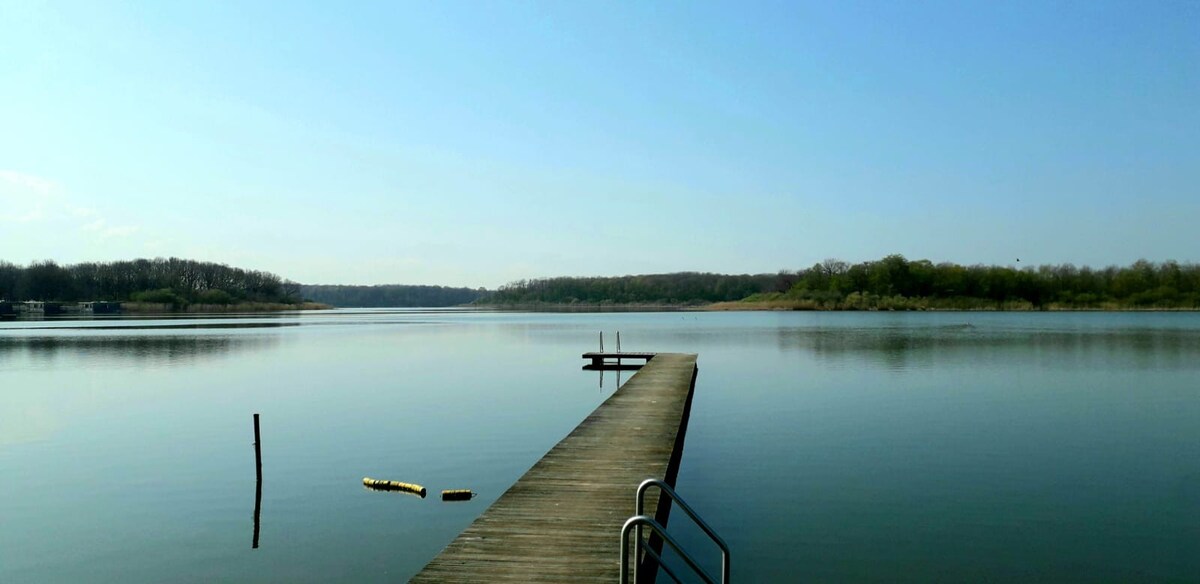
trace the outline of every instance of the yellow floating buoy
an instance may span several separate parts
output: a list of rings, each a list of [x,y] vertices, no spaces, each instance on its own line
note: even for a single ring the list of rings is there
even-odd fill
[[[363,484],[368,488],[378,490],[402,491],[414,494],[424,498],[427,492],[425,487],[420,485],[387,480],[375,479],[364,477]]]
[[[443,490],[441,494],[443,501],[456,501],[469,500],[475,496],[474,492],[468,489],[459,489],[457,490]]]

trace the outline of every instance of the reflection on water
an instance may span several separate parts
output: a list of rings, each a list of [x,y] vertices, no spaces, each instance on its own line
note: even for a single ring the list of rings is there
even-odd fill
[[[157,322],[149,323],[133,321],[128,321],[120,323],[110,321],[102,324],[96,324],[84,327],[80,326],[81,322],[72,322],[62,321],[53,326],[46,326],[32,327],[28,330],[44,331],[65,330],[85,330],[89,331],[106,330],[118,330],[122,331],[141,330],[203,329],[238,329],[271,328],[294,326],[300,326],[300,322],[279,321],[275,322],[257,322],[253,321],[239,322],[206,321],[194,322]]]
[[[78,366],[127,366],[155,368],[193,364],[239,351],[270,348],[281,341],[276,335],[180,335],[146,334],[100,335],[81,335],[33,336],[0,336],[0,365],[11,367],[55,367],[62,357]]]
[[[632,372],[641,368],[641,365],[621,365],[619,366],[615,365],[597,367],[590,365],[585,365],[582,370],[598,372],[600,393],[604,394],[605,380],[606,374],[609,370],[614,372],[615,382],[610,382],[610,389],[614,392],[621,387],[622,383],[623,372],[628,371]],[[628,377],[634,373],[629,373]]]
[[[1028,365],[1042,367],[1076,367],[1083,363],[1101,366],[1127,366],[1140,369],[1200,370],[1200,362],[1195,358],[1200,352],[1200,331],[1180,329],[1062,331],[1030,330],[1017,331],[962,325],[930,327],[887,327],[869,328],[847,327],[781,328],[776,331],[779,349],[804,351],[833,366],[851,366],[866,358],[894,371],[950,366],[984,366],[990,363],[1012,364],[1008,360],[1017,355],[1029,359]]]
[[[978,366],[993,361],[1004,361],[1017,352],[1035,360],[1038,366],[1052,367],[1090,363],[1101,365],[1117,362],[1140,369],[1199,369],[1200,363],[1194,357],[1200,350],[1200,330],[1169,328],[1066,330],[1010,329],[964,324],[920,327],[807,326],[774,328],[776,345],[780,350],[805,352],[832,366],[850,366],[865,358],[892,370],[964,365]],[[24,358],[51,365],[58,354],[100,361],[125,361],[138,366],[165,366],[183,364],[236,351],[263,349],[277,345],[281,337],[271,334],[220,334],[223,329],[235,333],[257,329],[339,324],[345,323],[283,321],[275,322],[250,322],[128,323],[120,325],[43,327],[23,330],[23,336],[6,335],[0,329],[0,363]],[[742,343],[757,347],[765,338],[758,332],[704,328],[696,330],[679,330],[657,335],[685,345],[703,345],[718,338],[723,346]],[[531,326],[508,327],[505,334],[529,338]],[[371,324],[431,324],[406,318],[398,321],[377,321]],[[578,338],[578,334],[549,330],[547,334]],[[183,330],[210,332],[215,334],[185,334]],[[622,368],[635,370],[640,364],[630,362]]]
[[[254,437],[254,443],[256,475],[255,504],[253,514],[253,524],[252,549],[258,549],[259,545],[261,507],[263,478],[262,469],[260,420],[260,413],[253,414]]]
[[[253,516],[252,549],[259,549],[260,523],[262,496],[262,480],[261,475],[256,479],[255,496],[255,502]]]

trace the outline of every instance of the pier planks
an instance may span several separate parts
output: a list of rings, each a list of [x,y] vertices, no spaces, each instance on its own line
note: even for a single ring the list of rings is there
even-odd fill
[[[624,521],[633,515],[635,488],[646,478],[663,478],[673,484],[678,467],[696,370],[696,354],[657,354],[635,375],[542,458],[417,575],[412,582],[592,581],[615,582],[619,575],[619,533]],[[647,496],[647,510],[657,509],[656,492]]]

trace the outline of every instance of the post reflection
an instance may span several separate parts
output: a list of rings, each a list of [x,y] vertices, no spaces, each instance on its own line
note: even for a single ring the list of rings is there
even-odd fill
[[[256,486],[255,505],[253,515],[253,526],[252,549],[259,549],[260,522],[262,491],[261,474],[256,481]]]

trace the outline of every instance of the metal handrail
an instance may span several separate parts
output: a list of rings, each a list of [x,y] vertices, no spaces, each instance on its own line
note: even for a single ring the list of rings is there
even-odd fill
[[[687,563],[695,572],[709,584],[717,584],[681,546],[674,538],[666,532],[664,527],[647,515],[637,515],[627,520],[621,530],[620,579],[620,584],[629,584],[629,555],[628,536],[631,529],[639,531],[643,525],[648,526],[667,542]],[[661,563],[661,556],[651,550],[647,549],[646,551],[654,556],[665,570],[676,582],[680,582],[679,578]],[[646,546],[638,537],[635,544],[640,549]],[[636,582],[637,574],[637,567],[635,563],[634,570],[634,577]]]
[[[728,546],[722,538],[675,492],[671,486],[661,480],[651,478],[645,480],[638,486],[635,507],[635,518],[644,516],[644,501],[646,492],[652,487],[657,487],[690,516],[693,521],[715,542],[722,552],[722,577],[721,582],[728,582],[730,578],[730,551]],[[673,547],[708,581],[713,582],[703,571],[699,570],[687,555],[672,542]],[[638,522],[634,526],[639,549],[643,548],[642,543],[642,523]],[[626,550],[623,530],[622,549],[622,557],[623,561]],[[656,522],[657,530],[667,539],[666,534]],[[623,571],[622,578],[626,577]],[[637,568],[635,564],[635,577]]]

